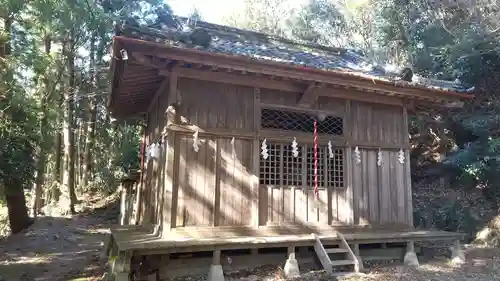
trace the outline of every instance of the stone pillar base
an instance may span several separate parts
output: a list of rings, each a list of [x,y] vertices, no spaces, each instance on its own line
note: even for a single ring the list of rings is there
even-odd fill
[[[225,281],[222,265],[211,265],[210,268],[208,275],[208,281]]]

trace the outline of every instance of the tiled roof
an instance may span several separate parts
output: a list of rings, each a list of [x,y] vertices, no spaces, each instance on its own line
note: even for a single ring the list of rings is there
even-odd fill
[[[188,46],[175,40],[181,32],[166,28],[158,28],[123,26],[121,33],[126,36],[138,38],[145,40],[165,43],[179,47],[199,49],[210,52],[252,58],[258,60],[265,60],[300,66],[332,71],[339,71],[376,80],[392,81],[411,85],[420,86],[447,91],[460,92],[471,92],[473,88],[468,89],[456,81],[449,81],[425,78],[420,77],[414,74],[411,82],[401,81],[398,74],[402,71],[395,67],[384,66],[373,62],[358,52],[349,49],[331,48],[322,46],[301,44],[296,42],[259,33],[204,22],[198,21],[196,25],[208,31],[212,38],[210,46],[206,48],[198,46]]]

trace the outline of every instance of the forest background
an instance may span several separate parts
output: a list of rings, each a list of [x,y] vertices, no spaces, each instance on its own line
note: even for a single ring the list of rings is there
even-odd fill
[[[500,7],[495,1],[483,0],[470,1],[388,0],[311,0],[299,7],[292,7],[284,0],[245,0],[243,6],[231,16],[220,20],[227,25],[275,35],[302,42],[357,50],[376,62],[398,66],[409,66],[420,76],[459,81],[469,87],[475,87],[475,98],[460,109],[437,109],[412,116],[410,125],[412,152],[414,214],[416,226],[466,232],[472,237],[485,226],[500,234],[500,226],[491,222],[498,213],[500,205],[500,177],[496,176],[500,167],[500,96],[497,92],[500,87]],[[119,181],[129,170],[139,168],[140,125],[136,123],[118,122],[107,113],[106,104],[108,89],[109,49],[115,25],[132,15],[145,24],[154,24],[160,14],[174,16],[167,1],[152,0],[0,0],[0,235],[20,231],[30,225],[33,217],[51,206],[58,206],[73,214],[80,195],[91,192],[109,195],[116,191]],[[194,9],[190,18],[203,20],[202,11]]]

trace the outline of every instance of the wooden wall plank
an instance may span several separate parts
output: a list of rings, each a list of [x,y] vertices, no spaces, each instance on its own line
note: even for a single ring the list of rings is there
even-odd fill
[[[369,201],[369,188],[370,184],[369,182],[369,178],[367,177],[370,164],[368,156],[369,154],[367,150],[363,149],[359,151],[361,152],[361,153],[362,174],[361,172],[362,182],[362,195],[361,204],[362,202],[361,208],[362,224],[370,224]]]
[[[407,217],[407,223],[412,227],[414,226],[413,219],[413,210],[412,195],[411,171],[410,158],[410,154],[409,150],[406,150],[405,153],[405,164],[404,162],[405,167],[406,189],[406,195]]]
[[[220,221],[220,210],[221,188],[221,170],[222,156],[221,149],[222,143],[221,139],[216,139],[215,142],[216,151],[215,154],[215,173],[214,177],[215,181],[214,188],[215,188],[214,193],[212,200],[214,203],[212,210],[213,214],[212,219],[208,219],[213,226],[218,226]]]
[[[390,165],[386,164],[381,166],[379,170],[380,184],[381,184],[380,189],[381,194],[380,201],[380,210],[381,208],[380,215],[381,215],[380,220],[381,223],[391,223],[391,192],[390,169]],[[385,161],[389,161],[390,153],[387,151],[382,151],[382,155],[383,159],[388,159]]]
[[[391,213],[390,218],[391,222],[397,222],[398,220],[398,189],[402,187],[397,187],[397,176],[396,172],[397,152],[393,151],[388,151],[389,157],[389,161],[390,165],[389,169],[390,169],[389,173],[390,177],[391,195],[390,199],[391,201],[391,210],[390,208]]]
[[[402,224],[407,223],[406,218],[406,200],[405,196],[406,194],[405,189],[406,191],[405,174],[405,166],[398,161],[397,157],[399,156],[397,152],[393,154],[395,166],[396,190],[397,204],[397,221]]]
[[[199,151],[195,152],[192,146],[193,140],[191,137],[179,137],[179,148],[178,193],[176,226],[204,226],[213,225],[214,219],[214,209],[217,204],[214,195],[216,192],[216,171],[215,167],[217,148],[214,140],[210,139],[200,139],[201,143]]]
[[[367,159],[368,165],[367,174],[363,176],[367,177],[368,188],[367,188],[369,195],[369,220],[371,224],[377,223],[380,217],[379,214],[380,207],[379,206],[379,187],[377,183],[378,181],[377,176],[378,172],[377,171],[377,155],[378,151],[374,150],[369,150],[371,151],[367,151],[368,155]],[[384,166],[387,163],[383,163]]]
[[[339,197],[340,189],[331,189],[331,219],[332,217],[331,223],[334,224],[338,224],[340,221],[338,209],[338,201],[343,199],[341,197],[339,200]]]
[[[176,152],[180,155],[179,158],[179,167],[178,171],[179,175],[178,180],[177,206],[176,217],[176,227],[186,226],[186,209],[185,205],[187,200],[186,196],[189,183],[188,174],[185,172],[189,169],[188,165],[193,164],[188,162],[190,153],[188,151],[188,138],[182,137],[179,136],[179,150]]]
[[[251,176],[252,158],[250,154],[252,142],[247,140],[235,140],[235,158],[233,159],[231,139],[220,139],[221,147],[221,173],[220,182],[221,188],[220,209],[221,213],[220,217],[219,225],[251,225],[252,221],[252,215],[248,211],[247,207],[250,203],[251,185]]]
[[[268,206],[270,202],[269,203],[268,187],[263,185],[259,185],[259,196],[258,205],[259,225],[267,225],[270,221],[269,217]]]
[[[300,187],[302,188],[297,188],[295,194],[295,200],[294,204],[295,206],[295,210],[294,217],[295,215],[295,220],[302,224],[307,223],[308,219],[307,202],[307,193],[304,187]]]
[[[292,194],[294,193],[294,188],[292,187],[290,188],[283,188],[283,222],[285,222],[290,223],[294,221],[294,212],[292,206],[293,208],[293,198]]]
[[[281,204],[284,201],[282,200],[281,187],[279,186],[275,186],[270,189],[271,193],[270,197],[271,195],[270,201],[272,202],[270,205],[270,213],[272,214],[271,219],[271,224],[280,224]]]
[[[220,139],[221,147],[221,174],[220,207],[219,209],[221,214],[220,219],[218,225],[224,226],[232,224],[233,215],[233,211],[230,205],[232,202],[231,195],[232,197],[232,189],[233,179],[232,175],[234,168],[231,161],[227,155],[229,147],[229,141],[226,139]]]
[[[362,209],[361,211],[362,195],[362,165],[355,162],[354,157],[354,150],[352,153],[353,160],[352,161],[352,180],[353,194],[354,202],[353,200],[354,225],[358,225],[362,223],[361,219],[361,215]]]
[[[244,129],[251,132],[254,131],[254,120],[253,116],[254,92],[253,88],[203,81],[182,78],[179,82],[179,88],[182,93],[184,106],[181,115],[181,124],[191,125],[195,125],[199,127],[203,130],[214,129]]]
[[[404,125],[404,117],[401,111],[401,107],[393,106],[383,106],[360,102],[351,101],[351,114],[348,115],[352,118],[352,124],[356,124],[356,128],[353,127],[353,133],[351,138],[353,142],[369,143],[382,146],[385,144],[398,145],[403,146],[404,142],[401,136],[401,129]]]
[[[328,212],[329,214],[328,203],[328,189],[324,188],[318,191],[318,201],[319,205],[318,212],[318,216],[317,223],[325,225],[329,224],[329,217]]]

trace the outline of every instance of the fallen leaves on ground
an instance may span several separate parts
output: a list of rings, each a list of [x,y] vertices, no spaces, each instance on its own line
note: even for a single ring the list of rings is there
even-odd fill
[[[94,281],[101,280],[107,261],[101,258],[101,253],[106,236],[109,232],[109,224],[116,222],[118,212],[116,196],[112,196],[103,200],[94,200],[90,198],[85,198],[79,208],[82,212],[74,216],[67,215],[45,216],[38,217],[33,225],[23,232],[0,240],[0,281]]]

